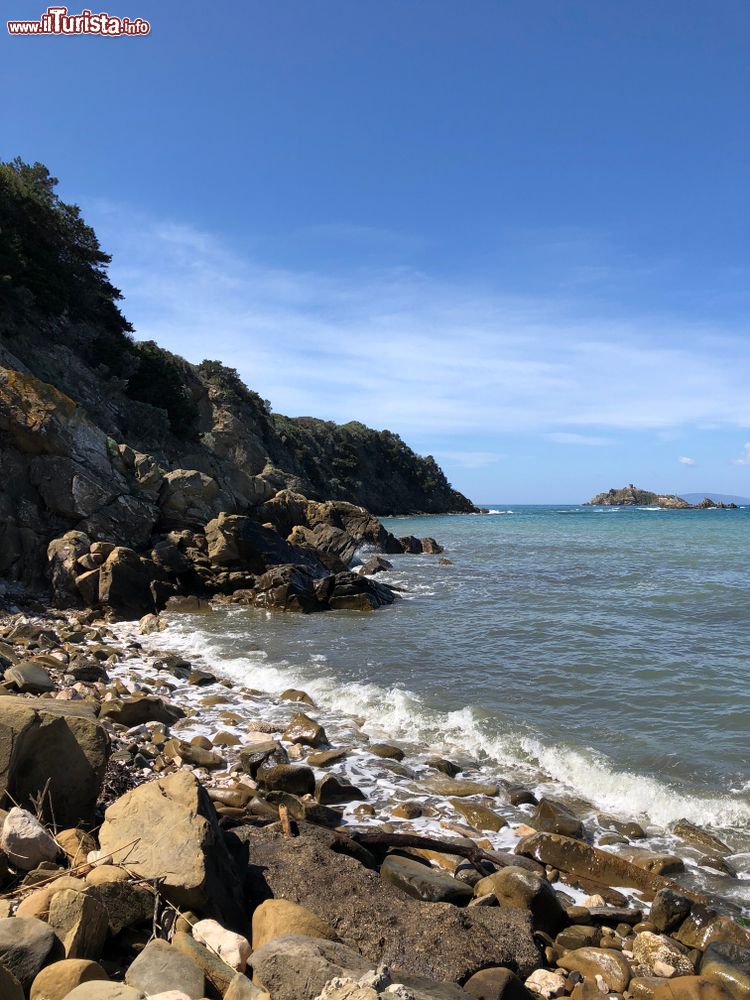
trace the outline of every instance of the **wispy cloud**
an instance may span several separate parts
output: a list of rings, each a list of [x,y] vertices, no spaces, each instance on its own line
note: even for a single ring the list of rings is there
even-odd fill
[[[183,224],[140,217],[120,206],[86,206],[105,247],[114,254],[112,277],[126,295],[124,308],[141,338],[152,338],[198,362],[208,354],[238,368],[248,383],[282,411],[292,415],[313,414],[336,420],[358,419],[407,434],[434,438],[439,434],[529,432],[542,434],[559,444],[606,445],[607,433],[622,429],[663,431],[690,425],[750,426],[750,400],[744,375],[750,365],[750,341],[727,329],[650,316],[592,318],[585,310],[586,297],[530,298],[444,281],[407,267],[316,271],[279,268],[239,254],[214,237]]]
[[[548,439],[555,443],[565,445],[598,446],[605,446],[611,443],[611,439],[606,437],[584,434],[573,432],[554,432],[547,435]]]
[[[696,467],[697,465],[694,459],[686,456],[681,456],[678,458],[678,462],[683,465],[689,467]]]
[[[733,464],[740,465],[750,465],[750,441],[744,445],[744,451],[741,457],[737,458],[733,460]]]

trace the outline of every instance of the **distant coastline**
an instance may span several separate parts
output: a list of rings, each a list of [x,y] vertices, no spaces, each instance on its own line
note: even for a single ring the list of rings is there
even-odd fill
[[[587,506],[645,506],[658,507],[664,509],[735,509],[739,506],[733,500],[726,502],[706,496],[694,503],[689,502],[686,498],[671,494],[660,494],[638,488],[631,484],[621,489],[613,488],[606,492],[598,494],[583,504]]]

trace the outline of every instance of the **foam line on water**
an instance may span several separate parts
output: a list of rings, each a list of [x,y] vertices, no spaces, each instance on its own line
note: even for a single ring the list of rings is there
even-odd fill
[[[509,770],[528,781],[538,780],[540,771],[572,794],[591,802],[596,807],[628,818],[643,817],[663,828],[684,817],[696,824],[722,829],[750,830],[750,803],[732,795],[726,797],[686,795],[653,777],[617,769],[607,757],[592,750],[545,744],[538,738],[522,732],[491,733],[470,706],[446,713],[429,708],[418,694],[401,687],[386,688],[370,683],[344,682],[325,670],[325,658],[317,655],[307,668],[282,660],[272,664],[263,650],[249,650],[240,656],[226,654],[221,647],[231,633],[231,614],[224,635],[217,639],[195,627],[195,618],[173,623],[166,632],[139,638],[145,646],[172,650],[188,657],[202,656],[217,673],[274,695],[291,686],[304,688],[320,708],[337,716],[361,716],[367,720],[364,729],[369,735],[404,741],[443,754],[466,752],[503,777]]]

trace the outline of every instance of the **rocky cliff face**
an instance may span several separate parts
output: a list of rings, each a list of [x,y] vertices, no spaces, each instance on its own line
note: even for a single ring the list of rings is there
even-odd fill
[[[119,293],[105,278],[108,259],[75,208],[59,202],[46,168],[15,163],[0,166],[0,576],[37,585],[48,576],[48,545],[65,538],[50,554],[53,583],[62,601],[113,604],[103,568],[115,546],[138,554],[122,558],[141,591],[150,586],[154,604],[199,583],[207,592],[231,592],[231,581],[247,589],[272,566],[297,564],[310,573],[304,604],[330,606],[331,593],[310,595],[313,582],[326,573],[345,572],[358,545],[365,541],[384,551],[404,551],[362,507],[382,513],[473,511],[470,501],[452,489],[434,460],[418,456],[395,435],[353,423],[342,426],[310,418],[291,419],[273,413],[269,404],[245,386],[236,372],[210,360],[195,366],[149,342],[135,342],[117,304]],[[257,558],[214,564],[208,555],[207,525],[222,517],[241,517],[244,552],[255,544]],[[269,500],[288,496],[281,525]],[[169,560],[180,568],[164,564],[157,547],[169,540]],[[242,581],[215,578],[228,571],[246,574]]]

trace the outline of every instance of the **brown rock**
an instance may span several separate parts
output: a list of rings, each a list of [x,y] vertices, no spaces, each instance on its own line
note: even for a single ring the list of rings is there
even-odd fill
[[[476,973],[463,985],[463,989],[478,1000],[531,1000],[531,995],[520,980],[508,969],[500,967],[485,969]]]
[[[305,907],[285,899],[270,899],[260,904],[254,911],[252,921],[252,948],[256,950],[275,937],[290,935],[300,935],[334,941],[338,940],[337,935],[329,925]]]
[[[54,894],[49,906],[48,923],[63,944],[66,959],[95,959],[100,957],[108,931],[108,917],[107,910],[97,898],[90,894],[94,889],[82,892],[70,889],[62,889]]]
[[[41,970],[32,983],[30,995],[30,1000],[64,1000],[72,990],[83,983],[98,981],[108,981],[108,976],[102,967],[96,962],[83,959],[67,959],[54,963]]]
[[[596,975],[601,975],[609,990],[616,992],[623,992],[627,987],[631,977],[631,970],[621,952],[612,949],[598,948],[581,948],[566,954],[557,961],[558,966],[568,971],[577,971],[586,979],[595,979]]]
[[[128,867],[141,877],[163,879],[161,890],[174,905],[195,910],[216,919],[225,926],[242,933],[245,920],[239,881],[209,797],[191,773],[179,772],[140,786],[125,794],[107,809],[99,837],[101,850],[118,860],[127,858]]]
[[[735,1000],[732,993],[720,983],[712,979],[702,976],[686,976],[664,981],[653,991],[653,1000]]]

